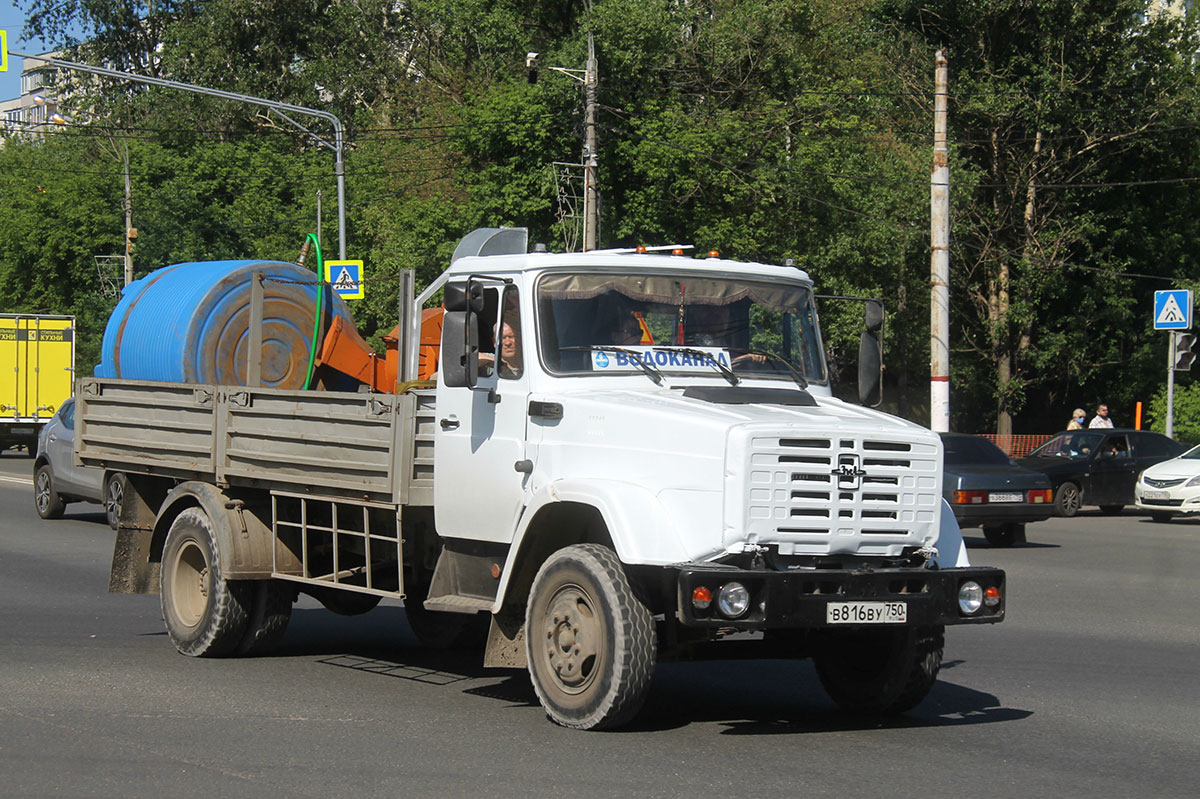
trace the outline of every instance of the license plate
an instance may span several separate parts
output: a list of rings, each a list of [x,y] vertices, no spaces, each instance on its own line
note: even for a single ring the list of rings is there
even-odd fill
[[[1004,503],[1023,502],[1025,498],[1022,492],[990,492],[987,499],[991,503]]]
[[[1170,493],[1166,491],[1156,490],[1147,490],[1143,489],[1141,493],[1143,499],[1164,500],[1170,498]]]
[[[882,602],[856,601],[854,602],[831,602],[827,604],[827,624],[876,624],[907,623],[907,602]]]

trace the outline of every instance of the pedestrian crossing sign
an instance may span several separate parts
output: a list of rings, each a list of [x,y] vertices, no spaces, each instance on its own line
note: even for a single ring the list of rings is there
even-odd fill
[[[1154,316],[1154,330],[1189,330],[1192,325],[1192,294],[1190,290],[1176,289],[1155,291]]]
[[[330,283],[334,292],[345,299],[360,299],[364,298],[363,279],[363,260],[340,260],[338,261],[325,261],[325,281]]]

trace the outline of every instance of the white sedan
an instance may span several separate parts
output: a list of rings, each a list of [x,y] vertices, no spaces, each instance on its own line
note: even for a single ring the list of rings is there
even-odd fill
[[[1172,516],[1181,514],[1200,513],[1200,446],[1196,446],[1177,457],[1155,464],[1141,473],[1135,485],[1135,505],[1138,509],[1149,512],[1155,522],[1168,522]]]

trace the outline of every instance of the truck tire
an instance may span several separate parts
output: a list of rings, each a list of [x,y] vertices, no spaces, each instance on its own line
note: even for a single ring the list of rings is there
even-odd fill
[[[944,644],[944,627],[929,627],[847,632],[828,639],[826,646],[813,657],[819,679],[830,697],[847,712],[875,715],[904,713],[921,702],[935,683],[940,667]]]
[[[533,688],[552,722],[578,729],[603,729],[619,726],[637,714],[645,699],[656,661],[656,636],[652,614],[634,595],[621,564],[611,549],[593,543],[559,549],[544,562],[533,581],[526,611],[526,652]]]
[[[113,473],[106,477],[104,489],[104,506],[107,520],[109,525],[114,531],[118,530],[119,526],[125,487],[125,476],[120,473]]]
[[[989,544],[994,547],[1012,547],[1017,540],[1023,539],[1023,524],[1017,523],[1007,523],[999,526],[986,526],[982,528],[983,535]]]
[[[249,624],[249,611],[253,597],[247,581],[228,581],[222,576],[216,537],[209,517],[199,508],[184,509],[174,520],[167,535],[162,557],[161,586],[161,607],[168,634],[179,653],[195,657],[220,657],[234,654],[245,637]]]
[[[347,616],[354,616],[366,613],[374,609],[381,602],[381,596],[331,588],[317,587],[306,587],[304,591],[320,602],[325,608],[338,615]]]
[[[1056,489],[1054,495],[1054,503],[1057,514],[1062,517],[1073,517],[1081,507],[1081,498],[1079,487],[1071,482],[1065,482]]]
[[[47,463],[37,469],[35,476],[35,507],[40,519],[58,519],[62,517],[65,507],[65,503],[54,487],[52,471]]]
[[[247,656],[261,656],[269,654],[277,649],[287,629],[296,593],[294,589],[283,581],[274,579],[246,581],[251,598],[247,628],[235,654]]]

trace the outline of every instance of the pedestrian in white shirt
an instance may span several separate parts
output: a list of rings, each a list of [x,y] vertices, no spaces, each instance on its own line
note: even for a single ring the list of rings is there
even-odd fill
[[[1104,404],[1100,404],[1097,409],[1096,414],[1089,423],[1089,428],[1112,428],[1113,424],[1108,415],[1108,407]]]

